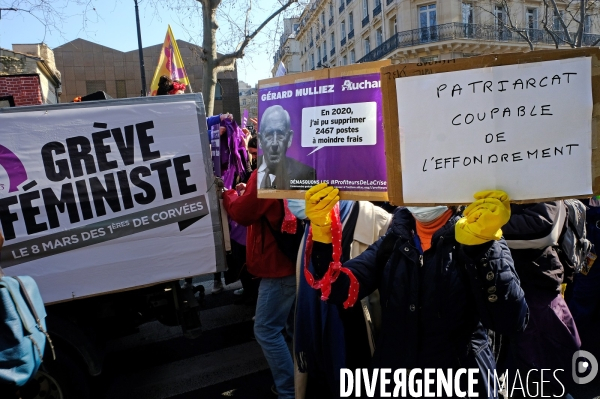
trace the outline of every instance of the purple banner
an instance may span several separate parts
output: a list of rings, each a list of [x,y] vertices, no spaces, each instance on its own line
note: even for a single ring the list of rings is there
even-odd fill
[[[220,135],[220,123],[212,126],[210,133],[211,137],[211,154],[213,162],[213,170],[216,177],[221,177],[221,153],[220,142],[221,144]]]
[[[244,109],[244,111],[241,123],[241,127],[242,129],[245,128],[248,120],[249,112],[248,114],[248,109]]]
[[[380,88],[380,74],[370,74],[327,79],[259,89],[259,142],[261,148],[258,161],[258,189],[305,190],[320,182],[325,182],[346,191],[368,191],[387,192],[387,183],[382,111],[382,96]]]

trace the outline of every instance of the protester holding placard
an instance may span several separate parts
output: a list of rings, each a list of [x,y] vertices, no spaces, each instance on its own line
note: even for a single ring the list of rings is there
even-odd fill
[[[456,373],[460,386],[436,386],[437,397],[458,397],[461,390],[472,397],[496,398],[497,394],[487,378],[488,372],[496,369],[484,327],[503,333],[513,333],[525,327],[528,308],[506,243],[502,238],[502,227],[510,218],[509,196],[500,191],[486,191],[475,194],[476,201],[467,207],[461,219],[459,209],[443,207],[413,207],[397,209],[387,234],[356,258],[340,264],[341,229],[336,204],[339,199],[338,190],[320,183],[306,193],[306,213],[312,222],[305,256],[310,256],[316,272],[306,278],[312,286],[321,290],[322,299],[348,307],[376,289],[380,290],[382,307],[382,329],[373,358],[372,368],[397,370],[432,369]],[[477,381],[459,377],[458,369],[478,369]],[[385,395],[377,388],[374,396]]]
[[[339,398],[340,368],[368,368],[374,349],[374,343],[380,324],[380,316],[381,312],[378,291],[362,301],[362,305],[346,309],[321,301],[319,292],[310,287],[303,272],[306,261],[310,272],[314,270],[309,259],[302,254],[298,259],[296,267],[297,281],[296,317],[294,339],[295,360],[297,367],[295,375],[296,399],[320,397]],[[344,261],[358,256],[386,232],[391,220],[391,214],[367,201],[340,201],[340,216],[343,224],[342,241],[342,257]],[[306,219],[305,208],[305,201],[295,200],[288,200],[291,210],[297,218]],[[308,230],[300,247],[304,249]]]

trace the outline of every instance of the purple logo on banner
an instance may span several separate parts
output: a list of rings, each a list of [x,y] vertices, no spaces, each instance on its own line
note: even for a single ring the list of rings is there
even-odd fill
[[[258,134],[262,149],[268,148],[269,153],[259,157],[259,184],[264,188],[300,190],[308,189],[317,182],[325,182],[347,191],[387,191],[387,181],[382,111],[382,97],[379,74],[374,74],[340,77],[260,89],[258,102],[261,127],[268,130],[268,124],[285,121],[289,115],[290,130],[283,145],[275,146],[268,142],[269,137]],[[263,177],[268,169],[269,179]],[[286,177],[281,180],[280,174]]]
[[[18,191],[18,186],[27,180],[27,173],[23,164],[19,158],[10,150],[4,146],[0,145],[0,165],[5,169],[9,179],[9,188],[8,193]]]

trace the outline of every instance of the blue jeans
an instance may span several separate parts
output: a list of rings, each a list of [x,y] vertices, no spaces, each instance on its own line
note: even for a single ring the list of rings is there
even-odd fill
[[[256,308],[254,331],[257,341],[261,346],[272,373],[276,388],[280,399],[291,399],[295,398],[294,383],[294,368],[292,356],[282,333],[284,329],[294,302],[296,289],[295,274],[280,278],[263,278],[260,284]]]

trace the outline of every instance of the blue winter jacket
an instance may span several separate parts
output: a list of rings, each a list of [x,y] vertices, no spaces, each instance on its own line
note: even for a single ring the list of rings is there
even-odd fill
[[[388,233],[358,257],[343,263],[358,279],[360,285],[359,300],[379,288],[382,310],[382,326],[372,363],[373,368],[409,369],[418,368],[479,368],[479,398],[495,398],[492,387],[490,396],[487,392],[488,369],[493,377],[495,363],[487,340],[486,327],[502,334],[515,332],[525,328],[528,310],[514,267],[510,252],[504,240],[496,241],[476,246],[464,246],[455,241],[455,223],[460,218],[456,214],[433,236],[431,248],[422,254],[414,238],[415,220],[406,208],[397,208]],[[349,280],[345,274],[340,274],[332,289],[329,301],[340,304],[348,298]],[[315,243],[312,258],[320,275],[327,269],[331,245]]]

